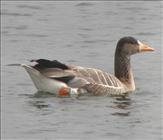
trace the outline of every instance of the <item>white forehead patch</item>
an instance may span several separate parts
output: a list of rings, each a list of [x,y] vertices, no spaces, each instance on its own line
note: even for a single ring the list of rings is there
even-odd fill
[[[38,65],[38,63],[34,61],[34,62],[31,63],[31,66],[35,66],[37,63]]]
[[[137,41],[140,46],[144,44],[138,40]]]
[[[137,40],[138,44],[139,44],[138,49],[139,47],[139,52],[140,52],[143,46],[143,43],[141,41]]]

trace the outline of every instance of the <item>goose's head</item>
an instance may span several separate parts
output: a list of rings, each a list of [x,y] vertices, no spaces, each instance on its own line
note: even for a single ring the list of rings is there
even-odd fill
[[[129,56],[140,52],[153,51],[154,51],[154,49],[145,44],[138,40],[133,37],[124,37],[120,39],[117,44],[116,50],[116,54],[118,55],[122,55]]]

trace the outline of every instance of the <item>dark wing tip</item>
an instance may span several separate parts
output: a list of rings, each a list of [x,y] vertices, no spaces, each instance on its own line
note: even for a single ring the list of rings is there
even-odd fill
[[[52,60],[42,59],[33,59],[29,61],[31,62],[35,62],[38,64],[34,66],[36,67],[35,68],[43,69],[44,68],[59,68],[65,70],[65,69],[69,69],[70,68],[66,65],[56,60],[50,61]]]

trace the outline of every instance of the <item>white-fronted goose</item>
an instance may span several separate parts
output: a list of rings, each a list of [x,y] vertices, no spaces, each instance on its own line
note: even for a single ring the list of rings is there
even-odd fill
[[[95,95],[123,95],[127,93],[131,92],[135,90],[135,86],[133,74],[131,67],[130,60],[130,56],[137,53],[142,52],[149,51],[153,51],[154,49],[144,44],[132,37],[123,37],[118,41],[115,53],[115,58],[114,65],[115,75],[110,74],[101,70],[93,68],[86,68],[86,67],[66,65],[56,60],[52,61],[44,59],[31,60],[31,62],[37,63],[33,66],[23,64],[20,66],[24,67],[29,74],[36,87],[39,91],[43,91],[52,93],[60,96],[79,95],[83,94],[88,93]]]

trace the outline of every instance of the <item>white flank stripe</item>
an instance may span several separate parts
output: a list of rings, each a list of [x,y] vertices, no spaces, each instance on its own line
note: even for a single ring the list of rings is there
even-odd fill
[[[116,79],[115,79],[112,77],[113,82],[116,87],[118,86],[117,83]]]
[[[102,71],[101,73],[106,85],[108,85],[107,81]]]
[[[109,80],[114,87],[114,85],[110,75],[109,76]]]
[[[113,77],[111,75],[111,78],[115,87],[117,87],[117,83]]]
[[[119,80],[118,82],[116,78],[116,82],[119,88],[120,86],[121,88],[120,82],[119,84]]]
[[[93,69],[96,74],[98,79],[101,84],[102,82],[96,70],[94,69]]]

